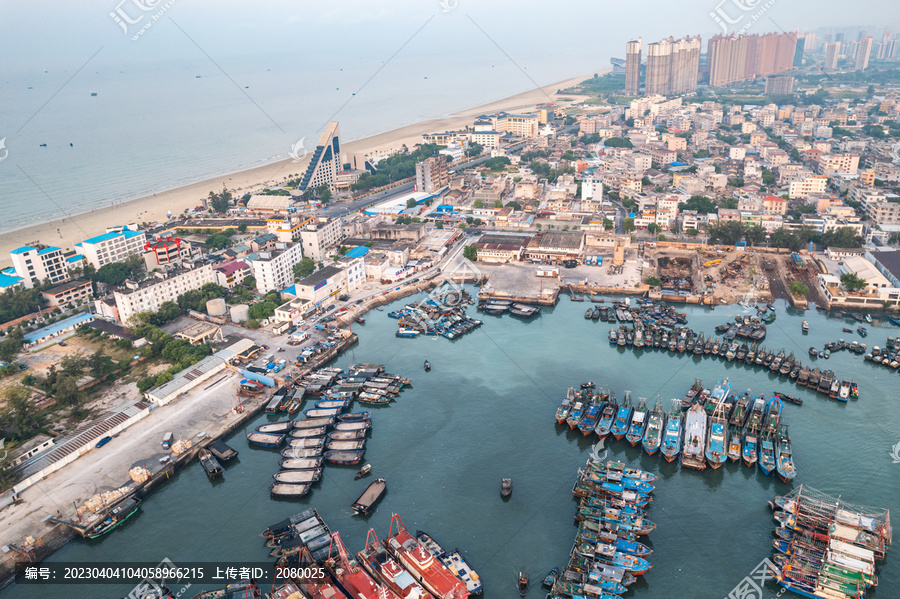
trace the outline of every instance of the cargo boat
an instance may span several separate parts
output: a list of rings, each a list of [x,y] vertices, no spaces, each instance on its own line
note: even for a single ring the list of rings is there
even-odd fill
[[[434,556],[426,549],[408,532],[398,514],[394,514],[392,518],[388,536],[384,542],[385,548],[423,587],[435,596],[444,599],[465,599],[469,596],[465,584],[457,578]],[[396,533],[393,532],[396,525]]]
[[[385,494],[387,489],[385,478],[377,478],[367,487],[352,506],[352,508],[357,514],[369,515]]]
[[[202,467],[210,479],[214,479],[222,476],[223,470],[221,466],[209,450],[205,449],[201,449],[198,455]]]
[[[331,463],[341,465],[354,465],[359,463],[362,459],[365,453],[365,450],[350,451],[340,450],[332,450],[324,452],[324,456],[325,460]]]
[[[237,457],[239,452],[229,446],[222,441],[217,440],[209,444],[209,449],[214,456],[220,461],[225,462]]]
[[[83,535],[85,538],[94,539],[99,537],[108,533],[120,525],[138,511],[142,500],[131,497],[128,498],[115,504],[105,511],[104,517],[99,522],[84,530]]]
[[[248,443],[261,447],[268,448],[278,448],[284,440],[285,436],[284,434],[275,434],[255,432],[247,434]]]
[[[331,544],[337,547],[337,557],[325,561],[325,565],[340,588],[350,597],[356,599],[398,599],[396,594],[389,589],[381,587],[351,555],[345,547],[338,532],[334,532],[331,536]]]

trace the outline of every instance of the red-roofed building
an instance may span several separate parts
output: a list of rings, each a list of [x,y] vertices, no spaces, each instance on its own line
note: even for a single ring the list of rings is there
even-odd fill
[[[183,242],[179,237],[167,236],[165,238],[159,237],[154,241],[147,241],[144,246],[144,257],[148,270],[152,270],[160,265],[180,264],[184,256],[190,253],[190,246],[187,242]]]
[[[788,201],[780,197],[772,195],[768,195],[763,198],[761,205],[761,211],[764,214],[779,215],[785,216],[788,206]]]
[[[242,283],[245,277],[253,275],[249,265],[242,261],[233,261],[217,267],[215,269],[216,276],[218,284],[231,290],[237,285]]]

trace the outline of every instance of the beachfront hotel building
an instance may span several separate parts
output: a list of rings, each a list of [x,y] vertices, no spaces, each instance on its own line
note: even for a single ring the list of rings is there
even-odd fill
[[[115,231],[87,239],[76,245],[76,251],[84,256],[85,260],[97,269],[109,263],[124,262],[127,256],[137,253],[142,255],[145,244],[145,233],[126,229],[121,231]]]
[[[293,267],[303,258],[302,244],[293,244],[277,243],[273,251],[260,252],[258,258],[252,261],[252,269],[256,284],[257,291],[262,294],[272,291],[280,291],[291,285],[294,280]]]
[[[216,282],[216,276],[211,264],[205,264],[192,268],[174,268],[164,271],[156,272],[146,279],[138,283],[127,279],[125,285],[113,291],[119,321],[127,324],[135,314],[147,311],[156,312],[164,302],[169,301],[175,302],[179,296],[189,291],[200,289],[204,284]]]
[[[23,246],[11,251],[10,254],[16,276],[21,278],[21,284],[28,288],[32,288],[37,284],[41,284],[45,279],[54,284],[65,282],[70,279],[68,268],[61,248],[50,246],[36,245],[34,246]]]
[[[308,189],[313,190],[317,189],[322,185],[332,185],[338,172],[342,170],[341,151],[339,135],[339,124],[335,121],[331,121],[321,136],[304,175],[298,188],[301,193]]]
[[[41,292],[46,301],[49,306],[65,306],[71,304],[78,304],[90,302],[91,297],[93,293],[93,283],[89,280],[79,280],[77,281],[70,281]]]

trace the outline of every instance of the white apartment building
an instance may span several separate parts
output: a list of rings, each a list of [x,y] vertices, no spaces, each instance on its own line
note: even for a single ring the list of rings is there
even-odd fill
[[[127,324],[134,314],[146,311],[156,312],[164,302],[169,301],[175,302],[179,296],[188,291],[200,289],[204,284],[216,282],[216,276],[211,264],[205,264],[195,268],[178,268],[153,273],[150,277],[139,283],[128,280],[122,288],[114,290],[114,297],[120,322]]]
[[[593,175],[583,179],[581,192],[583,201],[590,201],[598,203],[602,201],[603,195],[603,178],[597,175]]]
[[[277,243],[275,251],[261,252],[258,258],[252,261],[253,276],[256,280],[256,288],[259,293],[264,294],[274,290],[279,292],[294,283],[294,275],[293,268],[303,257],[302,245],[298,244]]]
[[[792,181],[789,186],[789,190],[788,194],[791,199],[806,198],[811,194],[823,193],[826,191],[827,177],[821,176],[812,176],[800,180]]]
[[[107,263],[123,262],[128,255],[136,253],[142,254],[144,252],[145,234],[140,231],[127,230],[109,232],[83,241],[76,245],[76,252],[81,253],[88,262],[98,269]]]
[[[328,251],[336,245],[341,238],[341,221],[337,219],[318,219],[317,221],[309,223],[300,230],[300,239],[303,249],[303,255],[322,262],[328,255]]]
[[[366,269],[364,256],[346,256],[338,260],[346,273],[347,285],[348,290],[352,291],[361,288],[366,279]]]
[[[22,279],[21,283],[27,288],[31,288],[47,279],[54,284],[70,280],[69,272],[63,257],[63,252],[59,247],[39,246],[23,246],[11,251],[10,255],[16,275]]]

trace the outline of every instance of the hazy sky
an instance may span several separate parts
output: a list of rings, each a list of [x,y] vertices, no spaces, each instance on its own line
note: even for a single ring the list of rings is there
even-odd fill
[[[623,56],[623,42],[638,35],[649,41],[670,35],[700,34],[705,38],[720,30],[709,15],[723,0],[705,0],[608,2],[600,0],[570,2],[521,0],[513,2],[462,0],[413,0],[320,2],[275,0],[258,3],[229,0],[98,0],[35,2],[3,1],[0,10],[0,75],[21,69],[78,68],[102,46],[92,65],[111,65],[138,61],[158,64],[205,54],[221,59],[289,53],[301,61],[334,58],[375,62],[385,61],[415,34],[415,52],[441,60],[464,59],[471,56],[508,60],[504,53],[524,66],[542,56],[575,57],[595,54],[600,65],[608,64],[609,55]],[[900,2],[863,2],[850,4],[836,0],[726,0],[721,9],[734,18],[770,6],[749,32],[759,32],[833,26],[871,25],[870,30],[900,22]],[[117,9],[134,19],[143,15],[142,23],[132,25],[127,36],[109,15]],[[129,37],[167,3],[166,13],[136,42]],[[754,7],[744,14],[736,2]],[[139,3],[151,8],[143,12]]]

